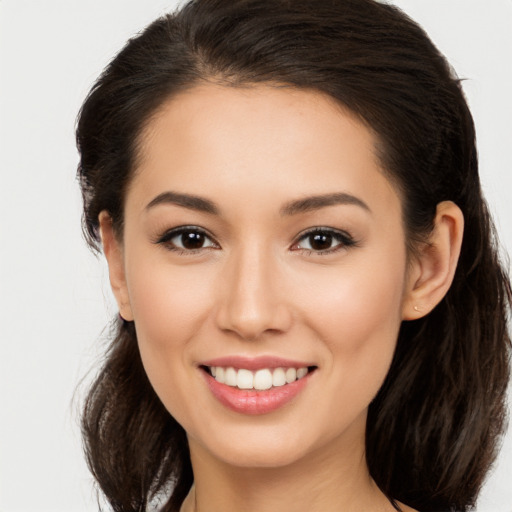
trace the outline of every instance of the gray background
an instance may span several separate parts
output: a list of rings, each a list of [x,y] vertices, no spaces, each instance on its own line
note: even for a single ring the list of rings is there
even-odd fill
[[[91,479],[83,461],[76,410],[82,393],[75,388],[102,353],[101,332],[115,309],[109,291],[105,264],[88,253],[80,233],[80,196],[74,177],[77,160],[73,131],[76,113],[95,77],[126,40],[158,15],[175,7],[176,1],[147,0],[0,0],[0,337],[0,512],[81,512],[97,510]],[[477,126],[483,185],[505,246],[512,254],[512,202],[509,198],[512,187],[512,102],[510,91],[512,80],[512,0],[398,0],[394,1],[423,26],[465,80],[464,86]],[[512,431],[508,434],[495,470],[485,487],[479,503],[478,512],[512,512]]]

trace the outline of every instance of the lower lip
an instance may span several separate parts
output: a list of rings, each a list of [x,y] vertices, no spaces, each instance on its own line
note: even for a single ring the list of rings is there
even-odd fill
[[[249,415],[257,415],[269,413],[282,407],[295,398],[304,388],[307,384],[312,373],[310,372],[302,378],[292,383],[262,391],[250,390],[244,390],[224,384],[220,383],[207,373],[201,370],[205,377],[208,386],[213,395],[218,399],[221,404],[236,412]]]

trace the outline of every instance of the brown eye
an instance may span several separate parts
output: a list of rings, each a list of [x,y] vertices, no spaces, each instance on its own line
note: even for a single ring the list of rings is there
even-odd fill
[[[202,229],[193,226],[189,227],[185,226],[171,230],[158,239],[156,243],[166,246],[168,249],[176,251],[195,251],[203,249],[216,248],[220,248]]]
[[[205,242],[206,237],[203,233],[191,231],[187,231],[189,232],[184,232],[176,238],[180,238],[181,245],[183,248],[192,250],[202,248]]]
[[[320,233],[316,233],[318,234],[309,235],[309,244],[311,248],[316,251],[321,251],[325,250],[330,249],[332,245],[333,239],[332,235],[328,234]]]
[[[356,243],[349,234],[338,230],[317,228],[302,235],[298,242],[291,248],[294,250],[304,250],[321,254],[327,254],[345,248],[352,246]]]

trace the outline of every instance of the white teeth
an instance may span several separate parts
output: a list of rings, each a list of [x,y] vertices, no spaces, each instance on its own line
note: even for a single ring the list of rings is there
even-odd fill
[[[273,380],[271,371],[268,369],[263,369],[257,371],[254,376],[254,380],[253,387],[258,390],[264,390],[272,388],[272,380]]]
[[[297,372],[295,368],[288,368],[286,371],[285,376],[287,384],[288,383],[294,382],[296,380],[297,376]]]
[[[230,386],[236,386],[237,384],[237,373],[235,369],[231,367],[230,367],[225,370],[224,379],[224,383]]]
[[[223,383],[225,382],[224,376],[225,372],[223,367],[217,367],[216,369],[216,373],[215,378],[218,382]]]
[[[289,368],[261,369],[254,372],[247,369],[241,369],[237,370],[232,367],[209,367],[211,373],[215,380],[229,386],[247,390],[253,389],[260,390],[267,390],[273,387],[280,387],[289,384],[306,376],[309,372],[308,367],[294,368]]]
[[[308,369],[306,367],[302,367],[297,370],[297,379],[300,379],[304,377],[308,373]]]
[[[253,385],[254,377],[253,373],[249,370],[245,369],[239,369],[237,375],[237,387],[240,389],[253,389]]]
[[[276,368],[273,373],[272,376],[272,384],[275,388],[276,387],[282,386],[286,384],[286,379],[285,372],[283,368]]]

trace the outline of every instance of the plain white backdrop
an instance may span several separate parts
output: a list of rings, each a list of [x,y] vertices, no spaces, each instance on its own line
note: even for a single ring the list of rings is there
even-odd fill
[[[176,0],[0,0],[0,449],[0,512],[91,512],[97,510],[92,482],[83,459],[77,415],[81,392],[74,393],[82,377],[95,365],[103,349],[101,333],[116,310],[110,295],[105,264],[88,252],[80,234],[80,197],[75,175],[78,158],[74,143],[74,121],[80,106],[95,78],[124,42],[160,14],[175,8]],[[512,254],[512,127],[512,65],[512,0],[397,0],[393,2],[421,24],[452,63],[459,76],[466,79],[464,87],[476,121],[483,185],[505,247]],[[498,462],[481,495],[477,512],[512,512],[512,430],[508,432]]]

